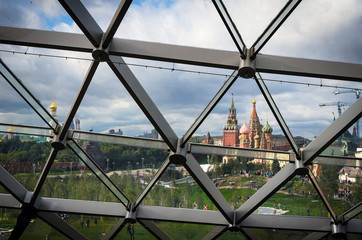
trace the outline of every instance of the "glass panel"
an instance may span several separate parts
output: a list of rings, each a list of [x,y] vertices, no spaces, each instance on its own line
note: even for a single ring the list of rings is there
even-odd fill
[[[244,53],[243,52],[244,47],[246,47],[236,27],[226,9],[224,5],[220,0],[216,0],[215,2],[217,6],[217,8],[222,16],[222,17],[226,23],[226,28],[227,26],[230,32],[231,30],[231,35],[234,40],[236,43],[240,53]]]
[[[276,19],[275,20],[272,25],[268,26],[267,30],[255,44],[254,46],[256,52],[260,50],[261,45],[266,41],[266,39],[270,37],[270,36],[275,30],[281,23],[286,16],[290,13],[293,8],[293,7],[299,2],[294,0],[293,2],[287,2],[290,3],[283,11],[279,12],[281,13],[279,17]]]
[[[171,239],[190,240],[196,240],[201,239],[209,232],[211,231],[216,227],[211,225],[197,224],[181,223],[167,222],[156,222],[157,226],[161,228]]]
[[[328,211],[322,201],[308,177],[296,176],[286,184],[273,195],[255,211],[256,214],[279,215],[307,216],[328,217]]]
[[[159,181],[151,190],[148,194],[143,201],[143,205],[148,205],[170,207],[187,208],[207,210],[213,210],[218,211],[217,207],[215,206],[205,193],[195,181],[189,174],[188,172],[183,166],[171,164],[161,176]]]
[[[355,124],[346,131],[340,135],[337,139],[330,144],[329,147],[322,152],[321,155],[326,156],[335,156],[340,157],[340,160],[344,163],[348,162],[350,165],[355,167],[362,166],[362,148],[360,148],[362,142],[360,137],[358,138],[359,131],[356,129],[360,128],[359,123],[362,121],[359,119]],[[351,158],[351,159],[356,158],[356,160],[347,160],[342,157]],[[342,165],[340,164],[336,163],[338,165]]]
[[[298,147],[305,147],[315,138],[323,132],[333,121],[339,117],[339,110],[342,114],[352,104],[356,101],[356,94],[335,94],[334,91],[349,91],[349,89],[362,88],[362,83],[357,83],[357,85],[352,82],[336,80],[290,76],[286,76],[271,74],[262,74],[262,77],[270,92],[293,136],[296,141],[303,143]],[[349,130],[350,133],[349,138],[353,133],[353,126]],[[347,103],[341,107],[341,102]]]
[[[341,215],[355,205],[362,201],[361,196],[360,198],[361,181],[356,181],[358,172],[362,170],[359,168],[349,167],[345,167],[342,165],[313,165],[316,178],[321,188],[337,215]],[[350,174],[352,170],[352,176]]]
[[[276,240],[279,239],[303,239],[312,233],[313,232],[305,231],[298,231],[292,230],[294,231],[289,230],[269,229],[250,229],[250,231],[252,231],[254,235],[260,239]]]
[[[223,0],[223,4],[224,3],[233,21],[239,30],[247,46],[250,47],[257,39],[263,32],[283,7],[287,1],[283,0],[275,1],[272,3],[268,1],[259,1],[259,2],[247,0]],[[242,10],[243,14],[240,13]]]
[[[0,133],[20,134],[28,135],[39,136],[50,137],[51,135],[51,133],[50,128],[32,127],[20,126],[4,124],[0,124]],[[3,135],[0,137],[2,140]]]
[[[68,238],[46,223],[39,218],[36,218],[31,220],[29,224],[20,238],[20,240],[44,239],[54,240],[53,239],[59,240],[68,239]],[[48,238],[45,237],[48,236]]]
[[[10,126],[10,132],[3,135],[0,144],[0,162],[3,168],[9,172],[14,177],[26,188],[31,191],[33,191],[42,170],[46,162],[50,152],[51,146],[48,138],[41,136],[22,135],[18,134],[13,134]]]
[[[249,239],[247,238],[240,232],[235,232],[227,231],[224,233],[218,238],[216,239],[226,240],[231,239],[241,240],[245,240]]]
[[[5,239],[9,239],[11,233],[15,226],[17,222],[17,218],[18,216],[21,212],[21,210],[11,209],[4,208],[0,208],[0,231],[1,236],[3,236],[7,238]]]
[[[5,79],[6,80],[17,90],[20,94],[32,107],[46,122],[53,130],[56,128],[57,124],[53,118],[44,108],[22,83],[18,80],[16,78],[9,70],[9,69],[5,67],[4,63],[0,60],[0,71]]]

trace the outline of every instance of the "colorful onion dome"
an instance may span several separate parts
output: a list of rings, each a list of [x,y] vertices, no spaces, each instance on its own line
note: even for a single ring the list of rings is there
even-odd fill
[[[272,133],[273,129],[269,124],[268,122],[268,118],[265,125],[262,129],[262,131],[266,133]]]
[[[240,129],[240,132],[238,133],[243,134],[248,134],[250,131],[249,127],[247,126],[245,121],[244,119],[244,124],[243,125]]]
[[[259,139],[261,137],[259,135],[255,135],[254,138],[255,139]]]

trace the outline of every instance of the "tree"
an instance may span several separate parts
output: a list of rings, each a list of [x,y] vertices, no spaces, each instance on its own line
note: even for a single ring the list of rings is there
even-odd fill
[[[274,174],[276,174],[280,169],[279,161],[276,161],[276,160],[272,162],[272,164],[271,169]]]
[[[352,185],[351,187],[352,197],[352,201],[357,204],[358,203],[362,201],[362,180],[360,176],[358,176],[357,175],[356,180]]]

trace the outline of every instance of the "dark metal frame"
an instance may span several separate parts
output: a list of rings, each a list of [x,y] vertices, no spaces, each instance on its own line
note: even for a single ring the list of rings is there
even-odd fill
[[[362,99],[358,100],[309,145],[303,150],[299,150],[289,130],[260,75],[254,77],[259,87],[293,149],[294,153],[263,150],[253,150],[228,147],[204,146],[188,143],[189,139],[239,76],[238,71],[234,72],[180,140],[121,57],[128,57],[237,70],[240,72],[240,63],[256,72],[327,78],[362,82],[362,64],[343,63],[327,61],[275,56],[258,54],[261,49],[298,5],[301,0],[290,0],[250,49],[246,48],[238,31],[221,0],[213,0],[214,4],[236,45],[239,52],[199,48],[113,38],[132,2],[131,0],[122,0],[105,34],[80,0],[58,0],[84,33],[82,34],[68,33],[7,27],[0,27],[0,43],[92,53],[93,60],[70,110],[63,126],[56,122],[1,59],[1,74],[34,110],[41,108],[54,123],[50,124],[41,113],[37,112],[50,128],[15,125],[17,134],[44,135],[51,130],[49,136],[53,138],[52,149],[44,169],[33,192],[27,190],[0,165],[0,184],[11,194],[0,194],[0,207],[22,209],[10,239],[19,239],[32,217],[37,216],[71,239],[87,239],[71,226],[63,221],[55,214],[59,212],[119,217],[120,219],[108,234],[105,239],[113,239],[126,224],[137,221],[158,239],[172,239],[152,221],[165,221],[215,225],[214,229],[202,239],[216,239],[227,231],[239,231],[248,239],[254,239],[247,228],[265,228],[313,231],[306,239],[317,239],[329,234],[335,234],[330,222],[336,225],[343,224],[346,234],[353,233],[362,234],[362,220],[353,218],[361,212],[361,203],[340,216],[336,215],[312,174],[306,166],[319,158],[326,162],[326,156],[318,156],[322,151],[343,132],[362,116]],[[127,202],[116,203],[46,198],[40,197],[39,193],[57,153],[68,146],[75,152],[82,151],[75,141],[76,139],[95,140],[129,145],[164,149],[169,148],[170,154],[154,177],[135,202],[130,201],[105,174],[89,156],[77,154],[88,166],[110,191],[124,196]],[[110,135],[70,131],[69,126],[79,107],[100,62],[106,62],[159,133],[163,140],[151,140]],[[202,150],[232,156],[257,156],[263,159],[279,160],[278,153],[290,162],[238,209],[234,211],[198,164],[192,154]],[[209,211],[151,206],[145,206],[140,204],[165,170],[173,161],[179,161],[196,181],[220,211]],[[251,213],[289,180],[300,174],[308,174],[321,198],[333,218],[286,216],[264,216]],[[12,84],[5,74],[11,74],[16,85]],[[0,132],[10,125],[0,123]],[[336,161],[340,159],[327,156]],[[348,161],[357,160],[349,157]]]

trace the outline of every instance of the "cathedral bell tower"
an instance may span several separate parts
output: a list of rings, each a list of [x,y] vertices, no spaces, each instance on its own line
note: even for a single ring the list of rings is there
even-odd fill
[[[239,129],[238,122],[236,118],[236,109],[234,105],[233,95],[232,93],[231,105],[229,109],[228,107],[228,115],[227,124],[223,129],[223,145],[226,146],[232,146],[234,147],[239,146]]]

